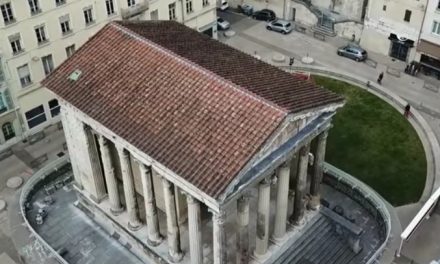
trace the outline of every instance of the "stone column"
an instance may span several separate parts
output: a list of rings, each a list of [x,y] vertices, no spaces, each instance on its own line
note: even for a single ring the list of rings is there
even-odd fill
[[[187,195],[188,213],[189,234],[190,254],[192,264],[203,264],[203,249],[201,227],[201,220],[200,205],[199,201],[190,195]]]
[[[305,205],[304,204],[304,199],[306,190],[307,178],[308,161],[310,145],[308,144],[300,148],[299,155],[299,163],[298,174],[296,180],[296,186],[294,204],[294,210],[290,220],[291,223],[296,225],[300,224],[304,214]]]
[[[236,264],[247,264],[249,261],[249,233],[248,229],[249,219],[249,198],[242,195],[237,201],[237,224],[238,228],[236,240],[237,249],[236,254]]]
[[[101,168],[100,163],[99,157],[97,149],[95,137],[91,129],[88,125],[84,125],[84,130],[86,135],[88,152],[92,169],[92,178],[96,196],[91,196],[97,203],[101,202],[106,195],[104,179]]]
[[[213,263],[216,264],[226,264],[227,262],[227,254],[226,239],[224,226],[225,222],[225,219],[226,215],[224,211],[221,211],[218,213],[213,212],[213,256],[214,260]]]
[[[120,159],[124,190],[126,206],[128,213],[129,217],[128,228],[133,231],[135,231],[141,228],[141,223],[139,217],[138,207],[136,197],[136,193],[134,183],[133,174],[131,166],[130,157],[128,151],[121,147],[117,147],[119,158]]]
[[[289,182],[290,174],[289,161],[281,166],[278,171],[277,194],[276,208],[275,221],[275,225],[273,235],[273,239],[278,242],[282,241],[286,232],[287,216],[288,199],[289,189]]]
[[[314,158],[313,173],[311,180],[310,191],[311,197],[310,204],[310,208],[314,210],[318,209],[320,204],[320,185],[322,180],[323,174],[323,165],[325,158],[326,142],[328,134],[327,130],[321,133],[317,138],[317,143],[316,150],[314,154]]]
[[[180,240],[180,231],[177,220],[177,216],[175,200],[175,196],[174,185],[164,178],[162,180],[164,191],[164,195],[165,207],[167,219],[167,234],[168,234],[167,238],[168,246],[169,258],[171,262],[179,262],[183,258],[183,254],[181,249]]]
[[[263,258],[267,252],[268,246],[269,230],[270,208],[270,187],[271,181],[267,178],[262,181],[259,184],[258,206],[257,217],[256,243],[256,246],[254,254],[257,258]]]
[[[114,169],[111,158],[110,153],[109,143],[107,139],[101,135],[99,135],[98,138],[100,146],[102,163],[104,168],[104,174],[106,181],[110,205],[110,210],[113,215],[119,215],[123,210],[120,200],[120,196],[117,183],[116,177],[114,171]]]
[[[139,168],[140,168],[144,199],[147,227],[147,243],[152,246],[156,246],[160,244],[163,240],[163,238],[160,233],[158,217],[155,196],[152,179],[152,173],[151,168],[139,162]]]

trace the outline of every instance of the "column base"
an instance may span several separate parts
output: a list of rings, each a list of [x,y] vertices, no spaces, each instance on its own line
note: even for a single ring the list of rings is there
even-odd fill
[[[285,234],[284,235],[280,237],[276,237],[272,236],[270,240],[275,244],[279,245],[286,241],[287,237]]]
[[[161,244],[162,243],[164,239],[163,236],[159,235],[159,237],[153,240],[148,238],[147,239],[147,244],[150,246],[155,247]]]
[[[267,249],[266,251],[264,254],[260,254],[255,251],[257,250],[254,250],[253,255],[253,257],[257,260],[261,262],[263,262],[269,258],[271,254],[270,255]]]
[[[128,222],[128,226],[127,224],[129,230],[131,231],[135,231],[139,230],[142,226],[143,225],[139,222],[137,223],[132,223]]]
[[[121,207],[114,209],[116,208],[111,208],[110,211],[112,215],[117,216],[121,214],[124,210],[124,207],[121,206]]]
[[[184,255],[184,253],[182,252],[168,252],[168,257],[170,261],[170,262],[174,263],[178,263],[179,262],[183,259]]]
[[[318,195],[314,196],[311,196],[311,197],[308,204],[309,209],[314,210],[318,210],[320,207],[320,196]]]

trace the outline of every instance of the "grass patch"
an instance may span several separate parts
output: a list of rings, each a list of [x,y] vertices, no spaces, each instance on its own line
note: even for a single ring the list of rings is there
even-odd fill
[[[401,113],[379,98],[360,88],[344,82],[319,76],[314,76],[316,83],[344,96],[347,100],[345,107],[339,111],[333,121],[334,127],[330,130],[327,145],[326,161],[361,180],[373,188],[394,206],[402,205],[418,201],[423,191],[426,177],[426,159],[422,144],[415,130]]]

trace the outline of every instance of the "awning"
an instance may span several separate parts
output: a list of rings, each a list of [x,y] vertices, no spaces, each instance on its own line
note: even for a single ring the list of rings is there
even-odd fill
[[[425,53],[428,55],[429,55],[438,59],[440,59],[440,46],[433,43],[429,42],[425,40],[420,40],[420,41],[417,47],[417,51]]]
[[[414,47],[414,41],[410,39],[403,38],[399,38],[396,34],[391,33],[388,38],[390,40],[394,42],[397,42],[403,45],[407,46],[411,48]]]

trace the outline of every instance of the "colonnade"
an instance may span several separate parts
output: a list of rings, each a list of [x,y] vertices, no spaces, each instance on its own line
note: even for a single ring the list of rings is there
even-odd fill
[[[290,160],[282,164],[277,170],[277,188],[274,227],[273,233],[269,235],[270,219],[270,187],[273,181],[270,177],[263,179],[258,185],[257,225],[254,258],[264,258],[268,250],[269,238],[276,242],[282,242],[285,238],[288,223],[298,226],[302,222],[306,205],[307,179],[310,145],[306,144],[300,148],[294,161]],[[90,159],[92,163],[93,176],[96,192],[102,195],[108,194],[111,215],[119,215],[126,210],[128,217],[127,228],[132,231],[138,231],[143,225],[139,215],[139,206],[137,202],[133,174],[132,161],[133,157],[127,149],[113,142],[116,148],[120,163],[125,201],[125,208],[121,205],[120,194],[115,173],[115,161],[111,158],[110,139],[95,133],[86,127],[85,131],[87,136]],[[147,244],[153,247],[158,246],[164,239],[160,232],[155,193],[152,176],[152,168],[136,160],[141,176],[147,231]],[[177,213],[174,184],[165,178],[161,177],[166,216],[168,253],[170,261],[179,262],[183,256]],[[191,263],[198,264],[203,262],[203,250],[201,216],[201,204],[197,199],[189,194],[186,194],[188,207],[188,225]],[[249,197],[243,196],[237,199],[236,263],[247,263],[250,257],[249,248]],[[327,130],[318,135],[314,154],[313,172],[311,177],[309,206],[313,209],[318,209],[320,201],[320,185],[323,173],[322,166],[324,161],[327,134]],[[215,264],[227,263],[227,255],[225,227],[224,227],[226,216],[224,211],[212,212],[213,236],[213,259]],[[288,202],[289,192],[294,193],[293,213],[288,217]],[[100,152],[93,150],[93,144],[96,144],[95,134],[98,140]],[[98,163],[100,158],[102,162],[103,170],[93,168]]]

